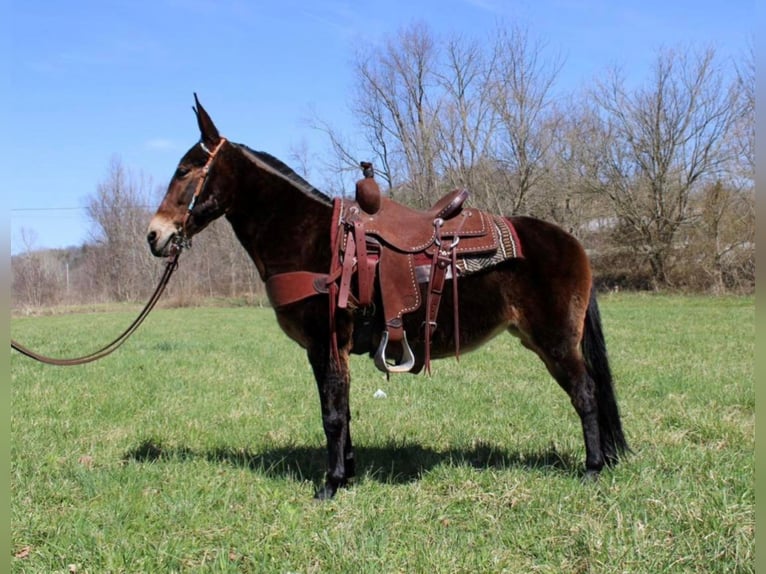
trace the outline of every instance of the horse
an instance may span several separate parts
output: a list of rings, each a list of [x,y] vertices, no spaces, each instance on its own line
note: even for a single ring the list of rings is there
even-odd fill
[[[456,278],[459,295],[454,307],[445,304],[437,313],[438,326],[430,341],[430,355],[437,359],[452,355],[456,342],[464,352],[473,350],[502,332],[508,332],[539,357],[555,381],[567,394],[581,422],[586,454],[582,481],[596,480],[603,468],[613,466],[630,451],[624,435],[589,260],[578,239],[552,223],[526,216],[508,217],[523,248],[523,257],[506,260],[474,274]],[[148,227],[147,240],[152,253],[159,258],[174,254],[214,220],[225,216],[265,282],[283,274],[295,273],[326,278],[335,258],[331,228],[336,225],[334,207],[338,202],[318,190],[276,157],[224,139],[194,93],[200,139],[182,156],[164,196]],[[328,456],[324,483],[315,490],[316,499],[330,499],[355,476],[356,464],[350,429],[350,354],[374,354],[383,334],[365,329],[362,324],[382,325],[380,293],[375,292],[372,306],[363,307],[332,305],[333,290],[315,292],[274,308],[277,322],[286,335],[305,350],[317,385]],[[423,309],[403,315],[404,330],[409,334],[418,371],[424,362]],[[444,286],[445,296],[454,288],[448,280]],[[460,316],[459,327],[452,319],[456,311]]]

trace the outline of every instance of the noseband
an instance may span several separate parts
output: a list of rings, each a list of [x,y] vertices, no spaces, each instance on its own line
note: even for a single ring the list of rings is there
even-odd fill
[[[209,156],[207,161],[203,168],[203,172],[198,182],[194,193],[191,199],[182,223],[181,232],[174,244],[180,249],[191,247],[191,239],[187,232],[187,223],[196,204],[198,198],[202,193],[206,185],[210,169],[219,152],[228,139],[222,137],[216,147],[211,151],[205,146],[203,142],[200,142],[200,146]]]

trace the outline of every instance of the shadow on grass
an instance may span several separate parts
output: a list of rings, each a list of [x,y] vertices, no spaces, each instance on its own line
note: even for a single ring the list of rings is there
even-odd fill
[[[464,466],[479,469],[507,469],[520,468],[576,476],[581,476],[581,464],[572,453],[560,452],[554,446],[542,451],[510,452],[490,444],[480,443],[469,449],[436,450],[411,443],[402,444],[393,442],[377,446],[355,445],[357,476],[370,478],[384,483],[401,484],[419,480],[422,476],[438,466]],[[322,447],[297,446],[285,445],[254,453],[248,449],[218,448],[198,451],[184,446],[165,446],[155,439],[147,439],[124,455],[124,462],[146,462],[192,460],[205,460],[215,463],[222,463],[252,470],[274,478],[309,479],[317,480],[325,475],[327,462],[326,450]]]

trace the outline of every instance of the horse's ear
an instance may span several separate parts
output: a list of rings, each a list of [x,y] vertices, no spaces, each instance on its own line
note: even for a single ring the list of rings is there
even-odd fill
[[[197,118],[199,128],[202,142],[212,146],[216,145],[219,142],[220,138],[219,132],[208,114],[200,103],[196,93],[194,93],[195,103],[193,109]]]

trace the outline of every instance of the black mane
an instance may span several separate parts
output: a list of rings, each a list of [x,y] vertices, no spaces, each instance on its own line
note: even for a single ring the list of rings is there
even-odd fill
[[[302,192],[311,196],[328,205],[332,204],[332,199],[308,182],[296,172],[281,160],[266,152],[254,150],[243,144],[236,144],[240,147],[248,154],[253,156],[254,159],[264,164],[278,175],[286,179]]]

